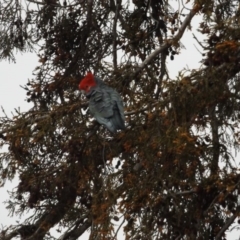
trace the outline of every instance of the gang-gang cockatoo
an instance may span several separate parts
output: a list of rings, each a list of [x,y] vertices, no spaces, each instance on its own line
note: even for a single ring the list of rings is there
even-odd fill
[[[89,110],[91,114],[98,122],[106,127],[110,132],[115,133],[120,129],[125,129],[125,120],[123,104],[121,97],[117,91],[112,88],[108,86],[99,78],[95,76],[89,71],[86,76],[82,79],[79,85],[79,88],[85,95],[89,100]]]

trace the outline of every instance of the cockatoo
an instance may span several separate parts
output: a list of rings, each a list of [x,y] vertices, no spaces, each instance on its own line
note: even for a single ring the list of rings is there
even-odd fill
[[[85,95],[89,100],[89,110],[92,116],[96,119],[98,123],[105,126],[110,132],[115,133],[120,129],[125,129],[125,120],[123,104],[122,98],[118,92],[112,88],[108,86],[99,78],[95,76],[89,71],[86,76],[82,79],[79,85],[79,88]]]

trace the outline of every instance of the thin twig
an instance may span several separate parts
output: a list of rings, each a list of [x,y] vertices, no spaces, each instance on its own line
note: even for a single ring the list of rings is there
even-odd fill
[[[201,42],[197,39],[197,38],[193,33],[193,37],[201,47],[205,50],[207,49],[207,48],[203,46]]]
[[[146,106],[146,107],[136,110],[128,112],[125,112],[124,114],[125,116],[132,115],[137,113],[147,111],[145,110],[149,109],[149,106]],[[158,102],[156,102],[152,104],[151,103],[151,107],[152,107],[156,106]]]
[[[204,215],[206,215],[206,214],[211,208],[215,202],[219,197],[221,194],[225,194],[224,193],[222,190],[212,201],[208,208],[204,211]],[[240,184],[240,179],[234,186],[234,187],[232,191],[227,193],[224,198],[225,200],[229,194],[234,191],[239,184]]]
[[[120,224],[113,238],[114,240],[116,238],[119,231],[123,224],[124,224],[125,220],[124,218],[121,224]]]
[[[28,2],[35,3],[41,5],[45,5],[45,3],[33,0],[27,0]],[[58,6],[58,4],[53,4],[56,5]]]
[[[196,190],[191,190],[187,191],[184,191],[175,193],[174,195],[184,195],[194,193],[196,193]]]
[[[115,72],[117,69],[117,45],[116,41],[117,37],[117,24],[119,12],[120,7],[118,6],[120,5],[119,0],[117,0],[116,8],[115,11],[115,15],[113,25],[113,64]]]
[[[76,6],[84,3],[84,0],[80,0],[76,3],[71,5],[63,6],[61,4],[55,3],[50,4],[55,7],[63,8],[67,8]],[[34,3],[40,5],[46,5],[46,3],[37,1],[35,0],[26,0],[29,2]]]

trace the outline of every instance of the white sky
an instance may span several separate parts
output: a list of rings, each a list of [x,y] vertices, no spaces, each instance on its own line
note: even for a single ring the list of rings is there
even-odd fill
[[[32,71],[37,65],[37,61],[36,54],[31,53],[27,53],[23,55],[18,54],[17,58],[17,62],[16,64],[5,61],[0,62],[0,105],[4,108],[7,115],[11,117],[11,112],[16,108],[20,107],[20,111],[27,111],[31,104],[24,101],[26,98],[26,92],[19,86],[27,83],[27,79],[32,77]],[[0,222],[0,226],[3,225],[3,226],[13,224],[17,223],[16,222],[15,218],[8,217],[8,213],[3,203],[8,197],[7,190],[10,190],[18,185],[17,179],[11,182],[7,182],[4,188],[0,188],[0,215],[1,213]],[[0,110],[0,116],[3,116],[2,110]]]
[[[20,85],[25,85],[28,79],[32,78],[32,72],[39,63],[35,53],[27,53],[22,55],[17,54],[16,60],[17,60],[16,64],[5,61],[0,62],[0,105],[3,106],[6,112],[9,116],[14,109],[20,107],[21,111],[27,111],[32,105],[25,101],[26,97],[26,91],[21,88]],[[200,61],[202,58],[201,54],[195,48],[194,44],[200,49],[196,41],[193,42],[192,34],[188,29],[181,41],[185,47],[180,55],[175,55],[174,61],[171,61],[168,57],[168,66],[170,77],[172,78],[178,74],[178,72],[184,68],[197,69],[201,66]],[[13,182],[7,182],[4,188],[0,188],[0,226],[3,225],[4,226],[16,223],[16,217],[12,218],[8,216],[8,213],[3,203],[8,197],[7,191],[18,185],[18,181],[14,180]],[[238,231],[234,231],[234,232],[228,235],[227,240],[238,240],[240,235]],[[199,18],[195,17],[192,22],[193,27],[194,26],[198,25],[195,23],[199,22]],[[85,237],[80,237],[80,240],[88,239],[85,234]],[[3,116],[1,109],[0,111],[0,116]],[[196,31],[195,33],[199,35]]]

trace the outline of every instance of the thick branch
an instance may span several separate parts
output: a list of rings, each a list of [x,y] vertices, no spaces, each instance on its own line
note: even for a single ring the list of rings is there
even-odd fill
[[[63,189],[61,194],[62,196],[58,203],[57,203],[55,207],[52,208],[52,210],[45,214],[39,219],[35,225],[39,227],[38,228],[33,235],[32,235],[28,238],[25,240],[30,240],[43,239],[46,233],[56,224],[63,218],[65,214],[74,203],[76,198],[76,191],[73,187],[68,186]]]
[[[161,53],[165,51],[172,45],[180,40],[184,33],[187,27],[190,23],[192,19],[197,12],[195,8],[193,8],[187,16],[183,22],[177,34],[171,40],[167,40],[162,46],[154,51],[146,58],[144,62],[143,62],[139,65],[136,73],[140,72],[143,68],[147,65],[157,56]]]
[[[19,235],[23,238],[21,239],[29,240],[44,239],[45,234],[56,224],[63,218],[65,214],[74,203],[76,198],[76,191],[72,187],[66,186],[62,191],[62,196],[58,203],[48,212],[44,213],[42,217],[33,225],[24,225],[17,229],[13,231],[9,234],[4,236],[5,235],[0,236],[2,240],[10,240],[15,237]],[[80,235],[80,230],[78,232]],[[82,231],[84,229],[82,228],[81,228]],[[84,231],[88,228],[84,228],[85,229]]]
[[[5,234],[4,232],[1,233],[0,238],[2,240],[10,240],[15,237],[19,235],[23,238],[25,238],[25,237],[30,235],[30,234],[34,233],[34,232],[36,229],[37,228],[36,225],[22,225],[22,226],[12,231],[10,234],[6,235]]]
[[[218,127],[218,120],[216,116],[215,107],[215,106],[212,107],[211,116],[211,123],[212,133],[213,151],[213,156],[210,169],[211,169],[211,173],[212,175],[217,174],[220,151]]]
[[[15,237],[19,235],[19,231],[23,228],[21,227],[11,232],[10,234],[6,235],[4,234],[6,233],[1,233],[0,236],[1,238],[0,239],[5,240],[10,240]]]
[[[68,232],[67,232],[60,237],[59,238],[58,240],[75,240],[79,238],[90,226],[91,226],[92,222],[88,220],[84,222],[80,227],[76,227],[72,230]]]
[[[225,224],[221,230],[220,230],[215,239],[216,240],[221,239],[222,236],[229,227],[234,221],[238,216],[238,213],[235,213]]]

